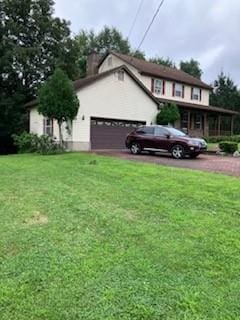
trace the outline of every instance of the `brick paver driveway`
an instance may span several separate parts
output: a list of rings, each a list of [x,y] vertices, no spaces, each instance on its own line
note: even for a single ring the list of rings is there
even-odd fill
[[[214,172],[222,173],[235,176],[240,176],[240,158],[226,157],[205,154],[200,156],[196,159],[188,159],[176,160],[167,155],[158,155],[160,154],[152,155],[148,155],[147,153],[143,153],[140,155],[132,155],[129,151],[125,150],[100,150],[94,152],[98,154],[112,156],[124,159],[153,163],[163,165],[185,168],[207,171]]]

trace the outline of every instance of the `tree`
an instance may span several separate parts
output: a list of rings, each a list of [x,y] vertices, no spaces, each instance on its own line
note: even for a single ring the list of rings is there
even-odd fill
[[[215,80],[214,85],[214,89],[212,93],[210,95],[210,104],[214,106],[230,109],[240,112],[240,93],[238,89],[237,85],[235,85],[233,80],[228,76],[226,76],[222,71],[218,76],[217,80]],[[235,117],[234,128],[234,132],[239,134],[240,132],[240,116]]]
[[[19,133],[27,128],[27,111],[24,107],[24,104],[34,98],[38,89],[41,84],[53,71],[57,65],[64,69],[73,80],[78,76],[77,55],[77,48],[75,42],[71,39],[70,34],[69,23],[56,17],[53,17],[54,9],[54,2],[51,0],[22,0],[20,6],[18,0],[1,0],[0,3],[0,107],[0,137],[2,146],[7,141],[9,141],[13,133]]]
[[[191,75],[196,78],[201,79],[202,73],[202,71],[200,67],[200,63],[197,61],[193,59],[189,60],[191,61],[181,61],[180,64],[180,69],[185,72]]]
[[[176,68],[175,63],[171,60],[169,59],[171,58],[155,57],[154,58],[150,58],[149,61],[150,62],[160,65],[162,65],[173,68]]]
[[[157,115],[157,124],[164,125],[172,124],[180,118],[180,115],[179,110],[176,104],[172,103],[166,103],[159,113]]]
[[[78,64],[80,71],[80,76],[82,77],[86,76],[86,68],[87,58],[90,53],[94,52],[98,53],[103,56],[110,51],[115,51],[119,53],[131,55],[138,58],[145,59],[145,54],[141,51],[132,49],[128,40],[124,38],[120,31],[115,28],[110,28],[106,26],[98,33],[96,35],[93,30],[87,31],[82,29],[79,34],[75,37],[75,41],[78,48]]]
[[[61,69],[57,68],[54,73],[42,86],[39,91],[38,100],[38,111],[46,117],[50,119],[56,119],[58,124],[59,130],[59,134],[60,146],[63,146],[62,123],[65,122],[72,121],[76,116],[78,112],[79,106],[79,101],[77,97],[72,83],[67,76]]]

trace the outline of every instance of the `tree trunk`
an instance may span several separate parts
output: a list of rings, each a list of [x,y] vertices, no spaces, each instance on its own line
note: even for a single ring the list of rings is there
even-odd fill
[[[62,127],[62,121],[58,121],[59,133],[59,141],[60,147],[63,147],[63,142]]]

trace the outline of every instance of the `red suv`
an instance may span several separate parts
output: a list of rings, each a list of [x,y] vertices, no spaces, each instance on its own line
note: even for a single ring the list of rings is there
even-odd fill
[[[172,157],[179,159],[184,158],[186,155],[192,158],[196,158],[199,154],[204,152],[207,148],[207,144],[205,140],[198,138],[191,138],[181,131],[174,128],[155,125],[157,126],[143,126],[136,129],[127,136],[126,141],[126,147],[130,149],[133,154],[138,154],[142,151],[149,151],[150,153],[159,152],[166,152],[171,153]]]

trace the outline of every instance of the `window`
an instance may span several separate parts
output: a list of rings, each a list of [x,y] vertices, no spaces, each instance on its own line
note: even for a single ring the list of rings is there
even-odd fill
[[[183,85],[178,83],[174,83],[173,86],[173,96],[180,97],[184,98],[184,87]]]
[[[152,79],[152,92],[158,95],[163,94],[164,94],[164,81],[163,81],[160,79]]]
[[[124,71],[123,70],[119,70],[118,73],[118,80],[120,81],[124,81]]]
[[[107,61],[108,62],[108,66],[111,67],[112,67],[112,57],[110,56]]]
[[[194,116],[194,129],[202,129],[202,115],[199,113],[195,113]]]
[[[44,118],[43,123],[43,129],[44,129],[43,131],[45,135],[53,136],[53,120],[48,118]]]
[[[158,136],[167,136],[169,133],[167,129],[160,127],[155,127],[155,135]]]
[[[192,88],[191,93],[191,98],[192,100],[196,100],[201,101],[201,89],[199,88]]]
[[[150,126],[148,127],[140,127],[136,132],[140,134],[149,135],[153,135],[154,133],[154,127],[150,127]]]
[[[188,128],[189,116],[187,111],[183,111],[181,115],[181,128],[184,130],[188,130]]]

